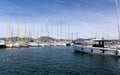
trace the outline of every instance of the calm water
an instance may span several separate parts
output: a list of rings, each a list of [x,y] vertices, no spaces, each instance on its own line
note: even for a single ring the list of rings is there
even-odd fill
[[[44,48],[24,48],[18,49],[16,48],[12,49],[1,49],[0,52],[0,75],[120,75],[120,58],[108,56],[105,56],[93,55],[81,53],[77,53],[72,50],[72,47],[46,47]]]

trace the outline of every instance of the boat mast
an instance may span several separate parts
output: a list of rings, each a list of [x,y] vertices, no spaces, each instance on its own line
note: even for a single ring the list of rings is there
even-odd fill
[[[117,19],[118,31],[118,37],[120,41],[120,34],[119,21],[119,17],[118,10],[119,12],[118,7],[118,0],[115,0],[116,6],[116,15]]]
[[[40,28],[39,17],[38,20],[38,37],[39,39],[41,35],[40,34]]]
[[[19,36],[20,38],[20,15],[18,18],[18,34],[17,41],[19,42],[20,41]]]
[[[76,39],[78,39],[78,31],[76,34]]]
[[[70,38],[70,33],[69,26],[68,24],[68,39],[70,39],[69,36]]]
[[[46,36],[46,41],[49,41],[47,37],[49,37],[49,32],[47,23],[45,23],[46,29],[46,34],[47,38]]]
[[[47,23],[45,24],[46,28],[46,36],[50,37],[49,36],[49,32]]]
[[[62,22],[60,22],[60,27],[61,25],[60,29],[61,27],[60,31],[61,29],[61,41],[62,39]]]
[[[58,25],[57,30],[58,30],[57,34],[57,38],[55,39],[58,39],[59,38],[60,30]]]
[[[25,26],[24,29],[25,27],[24,34],[24,41],[26,42],[27,41],[26,34],[26,18],[24,18],[24,22]]]
[[[66,27],[67,28],[68,27],[64,26],[65,29],[64,30],[65,34],[64,32],[65,43],[67,40],[67,35],[66,37],[67,31]]]
[[[11,22],[9,18],[9,22],[8,31],[8,41],[11,41],[11,38],[10,40],[11,36]]]
[[[35,35],[34,24],[33,25],[33,32],[31,34],[33,41],[35,37]]]

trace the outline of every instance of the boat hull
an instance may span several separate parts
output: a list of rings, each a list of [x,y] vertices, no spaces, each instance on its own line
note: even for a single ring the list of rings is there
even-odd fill
[[[38,44],[39,46],[40,47],[44,47],[46,45],[42,44]]]
[[[21,47],[25,47],[28,48],[30,46],[26,44],[25,45],[21,45]]]
[[[94,54],[107,55],[120,56],[120,50],[116,49],[104,48],[90,47],[78,45],[74,45],[73,47],[74,51],[78,51],[81,52]]]
[[[0,48],[6,48],[6,45],[0,45]]]
[[[66,43],[66,46],[71,46],[71,43]]]
[[[18,48],[22,47],[21,46],[20,43],[17,42],[13,44],[13,47]]]
[[[39,45],[35,43],[29,43],[29,47],[38,47]]]
[[[11,44],[6,44],[7,49],[8,48],[12,48],[14,46]]]
[[[0,40],[0,48],[6,48],[5,41],[4,40]]]

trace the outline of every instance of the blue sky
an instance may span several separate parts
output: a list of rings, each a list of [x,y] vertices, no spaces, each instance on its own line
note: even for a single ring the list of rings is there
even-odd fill
[[[63,38],[69,38],[71,37],[67,34],[70,33],[74,35],[73,39],[74,38],[76,37],[75,33],[77,32],[79,33],[79,37],[86,38],[94,38],[96,34],[98,38],[104,37],[107,38],[118,38],[117,28],[116,21],[116,15],[115,17],[116,11],[115,4],[115,0],[0,0],[0,26],[1,24],[0,31],[0,37],[6,37],[7,35],[7,28],[9,23],[9,19],[11,20],[11,24],[14,32],[14,36],[18,35],[17,34],[18,16],[22,17],[21,18],[20,25],[21,23],[21,36],[23,36],[24,20],[24,16],[26,19],[27,27],[27,31],[32,33],[34,29],[34,37],[43,36],[47,34],[46,29],[46,25],[48,28],[48,29],[50,36],[57,37],[57,33],[59,38],[60,38],[60,26],[62,23],[62,30],[63,28],[62,34],[63,32]],[[118,1],[119,7],[120,5],[120,1]],[[39,33],[38,31],[39,29]],[[66,32],[66,36],[65,34]]]

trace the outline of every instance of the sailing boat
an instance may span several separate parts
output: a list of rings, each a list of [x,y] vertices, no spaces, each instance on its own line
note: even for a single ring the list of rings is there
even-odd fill
[[[57,46],[66,46],[66,44],[64,40],[62,39],[63,35],[62,36],[63,32],[62,27],[62,22],[60,22],[60,33],[61,33],[60,37],[61,37],[59,41],[58,39]]]
[[[33,35],[34,33],[32,33],[32,40],[29,41],[29,44],[28,43],[29,47],[38,47],[39,45],[35,41],[33,37],[35,36]],[[34,27],[33,27],[33,32],[34,32]],[[34,26],[34,25],[33,25]]]
[[[66,46],[69,46],[73,45],[72,40],[72,38],[70,38],[70,25],[68,25],[68,39],[70,40],[66,41]]]
[[[18,18],[18,32],[17,41],[13,43],[13,47],[20,48],[21,47],[20,42],[20,37],[19,39],[20,35],[20,15]]]
[[[58,27],[58,29],[57,38],[61,37],[62,40],[62,35],[61,28],[62,30],[62,26],[60,27]],[[56,43],[56,46],[61,46],[62,44],[59,38]],[[61,36],[60,33],[60,31],[61,32]]]
[[[21,45],[21,47],[29,47],[28,42],[26,35],[26,19],[24,19],[24,26],[25,24],[24,29],[24,38],[22,42],[20,43]]]
[[[11,21],[9,20],[8,33],[8,37],[6,43],[6,47],[8,48],[12,48],[13,46],[11,36],[11,32],[12,34],[11,29]]]
[[[53,41],[52,40],[50,46],[56,46],[57,44],[56,45],[57,41],[57,38],[56,40],[57,36],[56,35]],[[51,24],[51,36],[52,36],[54,31],[53,30],[53,26]]]
[[[50,46],[50,40],[48,39],[49,35],[48,25],[46,23],[45,25],[46,35],[46,39],[45,40],[47,41],[44,42],[44,46]]]
[[[36,44],[37,43],[39,47],[44,47],[46,45],[40,40],[39,39],[40,35],[41,37],[41,33],[40,29],[41,31],[39,21],[38,19],[38,30],[39,34],[38,32],[39,36],[38,34],[38,40],[36,40]]]

